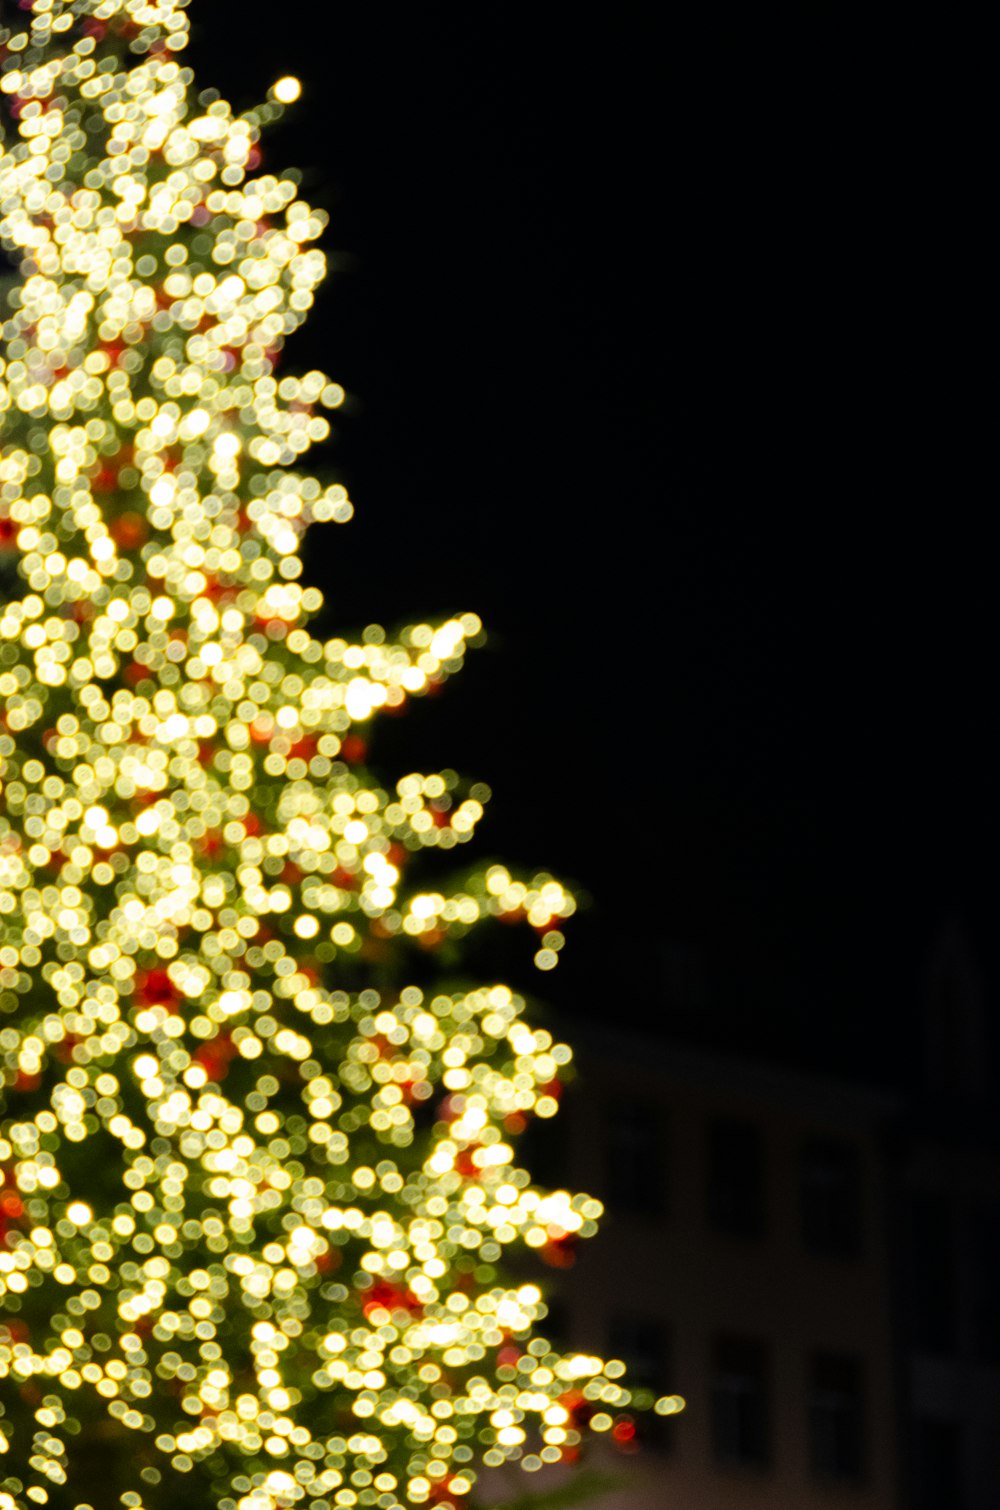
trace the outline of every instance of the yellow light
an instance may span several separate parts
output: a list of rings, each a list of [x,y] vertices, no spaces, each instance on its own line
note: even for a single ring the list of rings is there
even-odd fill
[[[292,104],[300,98],[302,91],[302,86],[300,80],[293,76],[284,76],[273,85],[273,92],[275,97],[281,104]]]
[[[525,1002],[503,984],[377,989],[374,983],[407,980],[416,949],[450,960],[463,935],[498,918],[534,927],[538,968],[555,967],[575,900],[552,876],[470,865],[460,885],[420,857],[472,840],[491,794],[451,772],[410,772],[389,787],[368,773],[368,723],[455,675],[482,627],[476,614],[323,640],[311,632],[324,598],[301,580],[305,530],[352,517],[345,487],[309,476],[302,458],[325,439],[345,391],[321,372],[283,373],[280,356],[325,278],[324,215],[301,198],[294,176],[259,172],[258,134],[303,88],[296,77],[279,78],[262,108],[241,112],[195,86],[185,63],[186,0],[39,0],[1,30],[0,88],[18,101],[0,145],[0,239],[24,272],[5,310],[0,371],[0,542],[21,580],[0,611],[0,1161],[4,1225],[0,1253],[0,1385],[17,1414],[0,1477],[40,1505],[63,1479],[61,1427],[118,1455],[129,1505],[183,1493],[256,1510],[357,1499],[347,1483],[373,1485],[385,1510],[470,1494],[478,1465],[553,1463],[580,1438],[565,1386],[577,1380],[607,1419],[632,1403],[621,1363],[561,1354],[532,1332],[548,1296],[497,1268],[509,1250],[540,1251],[593,1234],[602,1206],[584,1195],[540,1191],[517,1161],[520,1132],[559,1111],[557,1083],[572,1054],[530,1021]],[[406,547],[388,520],[372,570]]]

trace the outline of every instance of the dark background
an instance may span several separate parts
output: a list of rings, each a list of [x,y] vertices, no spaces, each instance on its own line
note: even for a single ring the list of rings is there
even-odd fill
[[[453,765],[495,788],[487,848],[577,880],[592,898],[544,992],[566,1011],[606,1014],[882,1080],[908,1073],[924,957],[935,925],[960,909],[990,967],[996,843],[992,549],[987,528],[985,335],[986,95],[974,78],[975,38],[817,3],[732,17],[712,6],[682,20],[668,6],[396,5],[209,0],[193,6],[198,76],[246,108],[286,71],[302,77],[306,95],[264,147],[267,167],[301,166],[306,196],[330,211],[331,280],[287,362],[322,366],[349,391],[334,445],[316,463],[351,486],[357,520],[309,541],[309,575],[327,591],[330,627],[477,610],[492,636],[459,681],[381,734],[375,753],[392,771]]]

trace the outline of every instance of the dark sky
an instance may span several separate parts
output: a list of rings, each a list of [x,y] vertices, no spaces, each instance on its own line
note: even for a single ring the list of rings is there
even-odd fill
[[[449,764],[491,782],[496,794],[487,847],[578,879],[593,899],[547,989],[564,1010],[626,1014],[669,1031],[691,1026],[678,958],[696,960],[695,1020],[725,1044],[777,1049],[832,1068],[885,1077],[906,1060],[929,933],[947,910],[963,908],[988,955],[996,890],[995,598],[985,451],[984,196],[974,145],[985,133],[984,96],[940,36],[812,3],[731,19],[714,6],[682,25],[661,5],[404,5],[194,0],[199,76],[247,106],[285,71],[304,78],[306,97],[267,147],[268,166],[300,165],[307,195],[329,210],[333,276],[288,365],[323,365],[352,395],[333,447],[319,461],[351,485],[357,521],[312,543],[310,565],[339,627],[475,608],[493,637],[446,694],[389,729],[378,751],[391,770]]]

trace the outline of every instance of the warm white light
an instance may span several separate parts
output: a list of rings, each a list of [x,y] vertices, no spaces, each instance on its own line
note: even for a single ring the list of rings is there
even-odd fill
[[[291,104],[300,98],[302,91],[302,86],[300,80],[293,76],[285,76],[277,81],[273,87],[274,96],[281,104]]]
[[[631,1401],[620,1363],[561,1355],[534,1329],[546,1314],[540,1287],[500,1288],[502,1251],[524,1245],[561,1269],[602,1212],[588,1196],[540,1192],[517,1162],[516,1140],[534,1118],[553,1117],[569,1049],[520,1019],[526,1004],[505,985],[376,988],[493,917],[535,928],[538,968],[554,966],[575,901],[551,876],[473,865],[433,892],[419,852],[451,850],[473,838],[490,792],[450,772],[405,774],[390,788],[368,774],[368,723],[454,675],[482,625],[473,613],[388,633],[371,623],[357,640],[315,637],[322,594],[302,582],[301,542],[308,526],[351,518],[346,489],[308,476],[306,457],[345,394],[321,372],[281,373],[283,346],[304,321],[325,274],[323,213],[300,198],[295,176],[260,172],[260,129],[303,93],[297,77],[278,79],[264,108],[236,113],[183,66],[186,0],[27,0],[18,20],[0,25],[0,91],[17,100],[0,143],[0,239],[24,271],[6,306],[0,366],[0,555],[13,557],[21,586],[0,598],[0,1284],[0,1390],[17,1415],[0,1477],[41,1505],[64,1479],[62,1425],[157,1484],[156,1456],[191,1478],[190,1502],[203,1503],[204,1465],[233,1510],[284,1510],[295,1502],[370,1501],[387,1510],[467,1504],[477,1462],[555,1463],[576,1446],[595,1402],[595,1430]],[[388,519],[365,567],[379,581],[409,547]],[[529,1431],[545,1445],[523,1458]],[[284,1465],[259,1472],[262,1453]]]

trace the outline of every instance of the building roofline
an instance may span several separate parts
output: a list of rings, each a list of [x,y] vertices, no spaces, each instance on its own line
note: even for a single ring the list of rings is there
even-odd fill
[[[887,1120],[902,1113],[907,1101],[903,1093],[887,1087],[869,1086],[802,1068],[789,1067],[766,1059],[737,1057],[690,1046],[681,1040],[630,1029],[606,1029],[580,1020],[567,1034],[581,1061],[597,1053],[607,1062],[627,1063],[652,1072],[658,1064],[664,1077],[687,1084],[753,1095],[767,1101],[849,1120]]]

